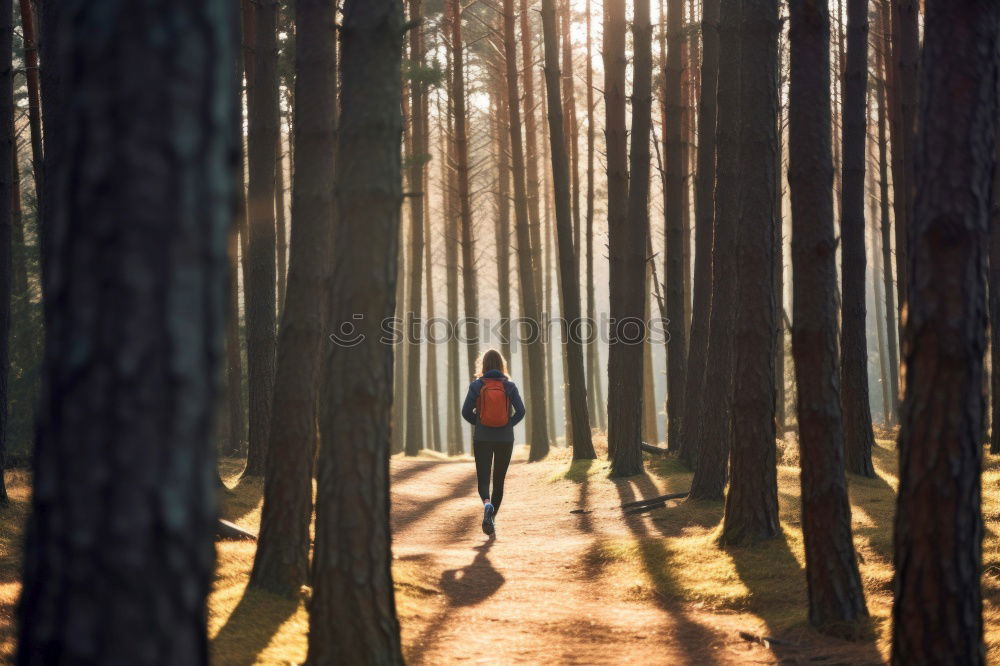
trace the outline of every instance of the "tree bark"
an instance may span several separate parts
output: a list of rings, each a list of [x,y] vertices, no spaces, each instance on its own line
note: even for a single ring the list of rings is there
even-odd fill
[[[880,80],[876,88],[876,96],[879,108],[878,115],[878,136],[880,203],[880,227],[882,251],[883,285],[886,306],[885,313],[885,323],[889,352],[889,375],[892,404],[887,421],[891,425],[897,423],[900,410],[900,379],[897,334],[899,330],[896,320],[895,294],[893,284],[893,266],[890,212],[888,143],[887,126],[890,111],[887,107],[887,94],[886,47],[888,43],[887,38],[883,43],[883,48],[876,51],[876,67],[880,74]],[[880,14],[880,26],[884,35],[888,35],[888,14],[884,5]]]
[[[454,116],[457,185],[458,185],[460,244],[462,259],[462,277],[465,324],[464,332],[467,337],[467,359],[470,379],[478,373],[477,365],[479,354],[478,289],[476,280],[475,247],[471,206],[468,139],[464,65],[464,50],[462,36],[462,8],[460,0],[449,0],[451,7],[451,28],[453,112]]]
[[[626,21],[624,0],[605,0],[604,25],[605,102],[606,114],[605,130],[607,151],[610,315],[611,321],[608,368],[608,445],[612,476],[622,477],[641,473],[643,469],[640,445],[643,395],[643,347],[646,335],[644,316],[646,261],[646,240],[648,225],[649,139],[651,128],[651,26],[648,0],[639,0],[635,3],[633,22],[634,57],[631,165],[627,160],[626,107]]]
[[[517,71],[516,41],[513,0],[503,0],[504,26],[504,50],[505,54],[514,197],[515,222],[518,250],[518,263],[523,311],[521,316],[539,323],[539,306],[535,284],[536,274],[532,267],[529,210],[525,180],[525,154],[522,140],[520,98]],[[527,364],[532,370],[528,378],[527,402],[533,410],[528,439],[530,445],[529,460],[536,461],[545,457],[549,450],[546,399],[544,383],[544,358],[540,342],[530,337],[525,341]]]
[[[276,336],[276,291],[275,175],[279,131],[277,57],[277,0],[259,0],[253,4],[254,12],[253,91],[249,98],[248,141],[249,178],[248,199],[248,279],[244,285],[248,357],[249,419],[248,455],[244,476],[263,476],[265,472],[272,406],[275,366]]]
[[[1000,454],[1000,170],[995,171],[992,187],[992,199],[990,213],[990,228],[988,266],[988,303],[990,356],[989,391],[991,400],[990,425],[990,454]]]
[[[870,237],[869,243],[872,252],[873,278],[871,282],[872,290],[872,297],[875,307],[875,326],[878,346],[879,368],[879,383],[881,388],[882,400],[883,424],[889,424],[892,406],[889,386],[891,382],[889,372],[888,353],[883,326],[885,316],[882,295],[879,285],[879,275],[881,271],[881,258],[879,252],[879,240],[877,232],[878,208],[879,204],[874,194],[876,188],[873,170],[869,169],[869,183],[870,187],[869,202]]]
[[[844,469],[843,426],[840,403],[835,290],[836,277],[832,187],[833,175],[830,101],[829,13],[823,0],[810,0],[790,5],[789,180],[792,208],[793,314],[792,341],[796,375],[801,471],[801,496],[810,622],[821,629],[867,616],[851,531],[851,512]]]
[[[215,515],[214,423],[222,369],[227,277],[226,230],[232,222],[237,117],[234,70],[235,44],[230,4],[219,0],[181,0],[153,5],[102,0],[65,0],[45,21],[45,63],[59,94],[76,102],[58,111],[61,124],[47,124],[46,139],[60,148],[46,151],[47,299],[44,380],[36,441],[32,512],[26,531],[24,583],[19,608],[18,663],[208,664],[207,598],[213,580]]]
[[[684,33],[684,0],[667,0],[667,52],[664,80],[665,113],[664,138],[666,153],[666,167],[664,201],[666,251],[664,273],[666,284],[666,329],[669,335],[667,347],[667,447],[676,449],[681,438],[685,399],[685,374],[687,363],[687,332],[684,242],[685,233],[684,222],[685,154],[683,148],[684,139],[682,123],[682,46],[686,40]]]
[[[13,223],[14,211],[21,205],[14,199],[20,195],[15,185],[16,138],[14,130],[13,57],[13,5],[11,0],[1,0],[0,5],[0,106],[0,127],[6,128],[4,137],[0,144],[0,202],[5,201],[9,204],[0,208],[0,505],[8,504],[8,495],[4,477],[8,436],[9,373],[10,367],[10,335],[12,292],[14,286],[12,264],[13,244]]]
[[[341,33],[341,110],[336,149],[335,216],[332,277],[328,293],[332,324],[354,321],[364,340],[349,349],[327,344],[320,417],[322,441],[318,464],[316,542],[312,571],[308,664],[354,663],[403,664],[392,582],[389,518],[389,427],[393,380],[392,349],[379,341],[381,320],[393,316],[401,203],[401,59],[405,34],[402,4],[396,0],[346,0]]]
[[[410,77],[411,107],[411,153],[409,157],[408,185],[410,192],[408,203],[411,215],[410,236],[410,257],[407,308],[404,318],[406,328],[405,339],[407,347],[406,436],[404,448],[407,456],[416,456],[425,445],[423,438],[423,417],[420,386],[420,368],[422,333],[412,330],[411,319],[416,324],[421,314],[422,258],[425,243],[423,214],[425,193],[424,172],[426,160],[426,147],[425,83],[423,79],[424,55],[422,16],[422,0],[411,0],[409,4],[410,20],[415,26],[409,31],[410,49],[410,61],[416,75]]]
[[[842,286],[840,358],[841,368],[841,390],[846,470],[872,479],[875,475],[872,459],[874,440],[869,394],[865,288],[866,270],[865,231],[865,184],[866,98],[868,75],[868,0],[848,0],[847,56],[844,76],[842,112],[842,157],[841,234],[842,256],[841,281]]]
[[[510,228],[510,150],[508,113],[506,105],[506,87],[502,73],[504,64],[502,58],[498,58],[494,97],[494,107],[496,111],[495,126],[497,158],[498,162],[497,179],[497,214],[496,237],[497,272],[499,276],[510,276],[510,262],[511,233]],[[511,348],[511,283],[509,279],[498,279],[498,297],[500,318],[501,352],[509,365],[512,361]]]
[[[336,73],[334,11],[328,0],[297,0],[295,7],[296,38],[295,43],[295,155],[298,163],[292,194],[292,225],[286,304],[279,333],[273,411],[259,536],[250,584],[290,598],[297,597],[308,576],[313,467],[316,452],[319,355],[328,331],[325,313],[329,297],[325,292],[334,219],[333,193],[336,107],[335,90]]]
[[[696,446],[701,428],[700,421],[707,359],[712,291],[712,264],[716,163],[716,99],[718,86],[720,49],[719,36],[720,0],[704,0],[701,25],[703,48],[699,94],[697,164],[695,187],[695,247],[692,314],[684,393],[692,398],[684,403],[685,410],[679,441],[668,441],[668,446],[677,451],[682,461],[692,467],[697,453]]]
[[[913,217],[915,164],[914,155],[919,79],[918,71],[920,55],[918,7],[918,0],[892,0],[892,60],[894,79],[891,93],[895,106],[897,132],[893,134],[893,171],[896,244],[897,288],[901,327],[905,325],[903,314],[908,309],[909,227]]]
[[[732,414],[732,440],[730,486],[726,499],[721,542],[725,544],[750,544],[779,535],[775,432],[775,342],[777,313],[774,295],[775,191],[779,166],[777,133],[778,79],[778,39],[780,32],[778,0],[743,0],[740,52],[755,55],[741,66],[740,109],[742,120],[739,144],[741,189],[737,243],[739,250],[737,308],[735,322],[734,384]]]
[[[587,136],[587,197],[585,225],[587,305],[587,317],[592,325],[596,326],[596,300],[594,274],[594,228],[595,171],[594,167],[595,155],[595,109],[592,57],[592,0],[587,0],[586,29],[586,42]],[[588,366],[588,396],[590,400],[590,413],[594,416],[597,426],[602,430],[606,429],[605,402],[602,393],[601,374],[598,344],[600,337],[595,333],[587,344]]]
[[[899,490],[894,535],[893,664],[984,663],[981,584],[983,523],[981,509],[982,423],[985,413],[983,386],[986,316],[986,271],[991,183],[995,168],[998,116],[998,50],[1000,46],[1000,5],[969,0],[930,0],[927,5],[918,139],[916,143],[916,200],[910,229],[909,312],[906,323],[905,368],[906,387],[900,436]]]
[[[717,157],[715,195],[715,228],[712,267],[712,287],[706,368],[703,392],[699,400],[701,412],[694,444],[695,474],[692,481],[691,499],[722,500],[726,481],[731,437],[731,414],[733,367],[733,337],[736,303],[734,291],[737,287],[736,261],[739,200],[742,182],[739,174],[740,88],[740,32],[741,0],[722,0],[720,7],[720,45],[725,43],[726,49],[720,49],[717,102]]]
[[[569,377],[568,400],[574,460],[591,460],[597,457],[592,443],[587,400],[583,348],[581,344],[579,274],[573,240],[572,194],[560,89],[559,48],[556,26],[555,0],[543,0],[542,10],[549,131],[555,201],[556,231],[563,306],[562,315],[569,327],[565,346]]]
[[[32,161],[36,195],[40,200],[44,182],[43,145],[40,100],[39,57],[34,4],[31,0],[19,0],[22,32],[24,43],[25,75],[28,93],[28,105],[29,127],[32,151]]]

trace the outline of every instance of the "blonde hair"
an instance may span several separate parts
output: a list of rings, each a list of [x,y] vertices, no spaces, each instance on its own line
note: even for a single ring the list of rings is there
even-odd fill
[[[483,353],[479,363],[480,369],[479,377],[491,370],[499,370],[502,374],[507,375],[507,368],[505,360],[500,352],[494,349],[490,349]]]

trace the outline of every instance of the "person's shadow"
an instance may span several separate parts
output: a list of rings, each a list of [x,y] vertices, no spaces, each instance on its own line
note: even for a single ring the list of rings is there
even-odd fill
[[[441,588],[447,597],[451,606],[469,606],[478,604],[493,595],[505,582],[504,577],[494,568],[487,555],[495,541],[495,536],[491,538],[476,548],[477,554],[471,563],[463,568],[444,571],[441,576]]]

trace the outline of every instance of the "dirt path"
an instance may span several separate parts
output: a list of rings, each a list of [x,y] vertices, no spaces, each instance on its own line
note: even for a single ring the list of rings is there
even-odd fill
[[[399,564],[426,582],[426,598],[413,608],[400,608],[408,664],[478,663],[655,664],[768,663],[780,660],[770,649],[739,639],[739,630],[759,631],[763,624],[753,616],[711,613],[664,599],[630,598],[627,591],[605,579],[592,554],[597,539],[659,534],[648,516],[624,518],[619,508],[622,500],[668,492],[650,476],[613,483],[598,477],[579,483],[552,479],[558,468],[550,464],[528,465],[521,454],[511,465],[495,539],[484,536],[472,462],[393,460],[393,509],[394,555]],[[577,508],[590,513],[570,513]]]

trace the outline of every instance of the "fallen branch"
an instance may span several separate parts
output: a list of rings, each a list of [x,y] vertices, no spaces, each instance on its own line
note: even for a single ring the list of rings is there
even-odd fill
[[[740,631],[739,634],[740,638],[746,641],[759,644],[765,647],[770,647],[771,644],[776,645],[793,646],[793,644],[788,642],[773,638],[774,637],[763,636],[745,631]]]
[[[642,451],[653,454],[659,455],[663,455],[667,454],[667,449],[659,447],[642,442],[640,445]]]
[[[655,503],[636,507],[624,511],[624,515],[631,515],[638,514],[653,510],[660,508],[664,508],[666,505],[665,501]]]
[[[621,505],[621,509],[628,509],[641,506],[653,504],[663,504],[668,500],[685,498],[689,494],[689,490],[677,493],[673,493],[656,497],[628,502]]]
[[[220,519],[217,524],[216,533],[217,537],[224,540],[256,540],[258,535],[244,529],[229,521]]]

